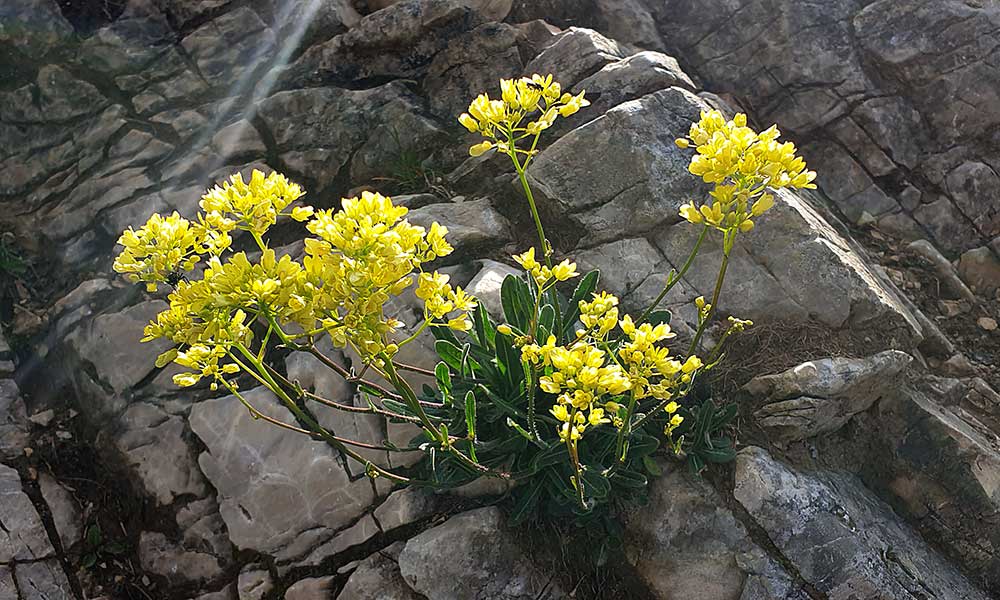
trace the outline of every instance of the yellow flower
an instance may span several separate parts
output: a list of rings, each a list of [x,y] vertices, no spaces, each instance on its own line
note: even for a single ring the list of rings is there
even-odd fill
[[[481,134],[486,140],[470,147],[470,155],[479,156],[494,147],[499,151],[513,157],[531,153],[531,151],[517,148],[516,141],[528,136],[535,137],[554,125],[557,117],[568,117],[589,105],[584,92],[575,95],[563,93],[559,83],[553,81],[552,75],[534,74],[530,77],[500,80],[500,100],[491,99],[488,94],[480,94],[471,102],[467,111],[458,117],[459,122],[470,132]],[[508,144],[511,139],[515,140],[515,145]]]
[[[308,220],[314,213],[313,207],[309,206],[300,206],[293,208],[291,213],[291,217],[295,220],[300,222]]]
[[[470,147],[469,152],[470,156],[475,157],[480,156],[490,150],[494,147],[493,142],[485,141],[478,144],[476,144]]]
[[[590,102],[584,98],[585,92],[581,91],[578,95],[574,96],[568,94],[564,94],[561,99],[562,105],[559,109],[559,112],[562,117],[568,117],[576,113],[583,107],[589,106]]]
[[[578,275],[576,268],[576,264],[571,262],[567,259],[552,268],[552,275],[559,281],[564,281],[569,279]]]
[[[479,131],[479,127],[478,123],[472,116],[467,113],[462,113],[459,117],[459,122],[471,132],[474,133]]]
[[[679,213],[682,218],[693,224],[698,224],[703,222],[703,217],[697,208],[691,203],[687,203],[682,205]]]
[[[773,197],[766,188],[814,188],[815,172],[807,170],[804,160],[796,155],[796,146],[790,142],[779,143],[780,132],[773,126],[758,134],[747,126],[747,116],[741,112],[728,122],[718,110],[702,111],[700,120],[692,124],[687,137],[676,140],[678,146],[685,149],[694,144],[696,151],[689,165],[689,172],[716,186],[710,193],[713,200],[698,207],[692,203],[686,204],[680,210],[681,217],[695,224],[705,222],[720,230],[749,232],[754,226],[752,219],[761,215],[773,206]]]

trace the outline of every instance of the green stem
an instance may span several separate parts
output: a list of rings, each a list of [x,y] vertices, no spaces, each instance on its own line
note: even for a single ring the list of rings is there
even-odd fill
[[[254,368],[257,373],[266,383],[266,387],[274,393],[293,414],[297,420],[305,425],[313,432],[329,444],[347,456],[365,466],[366,470],[370,470],[393,481],[400,483],[411,483],[410,479],[391,472],[368,460],[349,447],[343,441],[332,434],[324,428],[296,404],[274,380],[253,353],[241,344],[235,344],[235,347]]]
[[[535,392],[536,388],[535,381],[535,367],[526,361],[522,361],[522,366],[526,376],[526,380],[528,400],[528,412],[527,416],[529,429],[528,430],[536,443],[541,439],[538,431],[535,417],[536,413],[535,406]]]
[[[400,348],[416,339],[426,328],[429,325],[430,321],[429,319],[425,317],[424,321],[416,331],[410,336],[397,344],[397,347]]]
[[[576,475],[575,477],[577,492],[577,496],[581,509],[586,510],[587,508],[584,495],[584,486],[582,478],[582,469],[579,460],[577,442],[568,437],[567,444]]]
[[[266,245],[263,240],[261,236],[255,231],[249,228],[249,231],[260,249],[262,251],[266,250]]]
[[[430,420],[420,403],[411,387],[405,380],[400,377],[391,360],[388,356],[382,355],[384,366],[384,370],[388,380],[389,380],[408,406],[413,410],[420,420],[422,425],[433,438],[447,445],[447,440],[444,439],[440,431]]]
[[[639,429],[651,418],[657,414],[667,406],[671,401],[678,401],[678,402],[687,396],[693,384],[694,377],[683,393],[677,395],[676,400],[672,397],[662,401],[655,407],[651,410],[646,412],[642,418],[635,423],[635,429]]]
[[[631,419],[633,415],[637,401],[634,391],[630,395],[630,401],[627,409],[627,413],[621,428],[619,430],[617,438],[616,451],[617,459],[619,463],[625,463],[625,442],[626,436],[630,437],[632,432]]]
[[[688,351],[688,356],[693,355],[703,334],[716,311],[718,301],[727,270],[731,249],[731,244],[724,243],[724,253],[712,298],[710,307],[704,319],[699,325]]]
[[[699,251],[709,229],[708,225],[705,225],[686,261],[682,266],[681,270],[672,276],[658,296],[642,314],[636,322],[636,325],[643,323],[664,298],[674,285],[682,279],[693,263],[694,260]]]
[[[508,134],[511,151],[509,155],[512,159],[519,178],[527,198],[533,219],[535,224],[540,246],[540,250],[544,258],[546,264],[550,269],[552,265],[548,244],[537,208],[531,189],[526,177],[526,171],[525,167],[530,160],[530,155],[524,166],[521,164],[516,155],[512,132]],[[537,144],[537,135],[535,141]]]

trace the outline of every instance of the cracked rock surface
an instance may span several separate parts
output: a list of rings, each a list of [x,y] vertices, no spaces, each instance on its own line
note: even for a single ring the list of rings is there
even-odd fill
[[[652,597],[713,599],[982,598],[1000,595],[1000,495],[1000,399],[990,355],[952,339],[948,326],[883,259],[868,233],[930,248],[963,295],[934,297],[951,313],[995,320],[1000,276],[1000,5],[972,0],[375,0],[123,1],[88,12],[88,2],[7,0],[0,12],[0,230],[31,262],[35,278],[0,290],[0,599],[92,597],[93,577],[78,569],[94,512],[69,476],[50,473],[42,458],[58,433],[93,447],[92,459],[115,469],[114,488],[147,509],[126,535],[139,586],[164,598],[513,599],[568,595],[576,584],[533,566],[499,511],[393,488],[325,446],[252,419],[237,400],[202,387],[180,390],[153,363],[163,346],[137,343],[146,322],[165,306],[164,298],[110,278],[111,259],[119,231],[161,211],[193,215],[205,188],[235,171],[280,170],[305,187],[318,207],[371,188],[404,198],[414,223],[443,222],[456,249],[444,269],[497,312],[500,283],[534,235],[508,160],[466,155],[475,140],[455,119],[476,93],[495,90],[497,78],[552,71],[568,92],[585,91],[593,104],[549,130],[529,171],[555,251],[602,272],[602,286],[621,296],[624,309],[643,309],[683,260],[699,233],[678,218],[676,209],[705,190],[686,170],[690,155],[673,144],[703,109],[745,110],[756,126],[778,125],[820,175],[816,192],[777,193],[775,206],[735,248],[720,310],[808,342],[809,357],[773,344],[742,351],[757,369],[733,385],[749,408],[734,483],[669,468],[628,520],[624,559]],[[691,334],[693,298],[711,288],[721,248],[710,239],[701,258],[664,300],[680,338]],[[364,405],[355,387],[325,373],[311,356],[290,354],[283,368],[305,388],[347,404]],[[366,442],[409,444],[413,427],[324,411],[323,425]],[[425,336],[406,348],[406,361],[433,369],[432,342]],[[246,392],[268,415],[287,417],[287,411],[260,389]],[[364,449],[366,458],[406,467],[420,458]],[[414,298],[404,297],[387,309],[406,321],[418,313]],[[504,492],[465,490],[480,503]]]

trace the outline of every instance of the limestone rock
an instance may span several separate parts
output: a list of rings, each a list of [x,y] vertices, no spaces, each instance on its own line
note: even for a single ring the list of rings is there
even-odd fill
[[[75,77],[69,70],[57,65],[47,65],[39,69],[35,83],[1,95],[4,102],[0,109],[0,119],[6,122],[63,122],[84,116],[95,114],[108,106],[108,101],[93,84]]]
[[[399,557],[399,567],[405,581],[414,590],[432,600],[443,600],[451,598],[466,598],[470,600],[534,600],[546,588],[551,599],[566,597],[550,574],[539,571],[535,563],[523,554],[502,527],[503,518],[498,508],[489,507],[471,511],[452,517],[443,524],[424,532],[409,540]]]
[[[807,582],[831,600],[845,600],[861,597],[877,597],[907,599],[926,595],[951,599],[987,599],[986,594],[976,588],[950,564],[937,554],[885,504],[876,498],[853,476],[834,473],[805,474],[797,472],[776,461],[760,448],[747,447],[737,455],[734,496]]]
[[[434,512],[436,503],[434,497],[423,490],[416,488],[406,488],[393,492],[374,512],[374,517],[382,531],[387,531],[416,522],[429,516]]]
[[[573,88],[577,83],[593,74],[608,64],[624,57],[626,52],[617,42],[608,38],[593,30],[573,27],[557,36],[553,43],[525,66],[524,73],[528,76],[535,74],[547,75],[552,74],[554,79],[562,84],[565,89]]]
[[[298,566],[317,566],[327,559],[369,541],[381,531],[371,514],[366,514],[353,525],[337,533],[334,538],[316,548],[306,557],[295,564]]]
[[[22,591],[21,600],[75,600],[76,598],[65,572],[57,559],[49,559],[41,561],[16,564],[13,569],[18,588]],[[1,582],[0,590],[4,589]]]
[[[998,18],[994,6],[951,1],[930,5],[912,0],[897,2],[882,0],[867,6],[855,16],[853,21],[860,45],[888,71],[892,72],[908,90],[943,142],[953,140],[964,132],[980,131],[1000,122],[997,91],[993,86],[1000,72],[985,59],[992,50],[973,42],[996,25]],[[964,47],[968,50],[960,56],[953,56],[944,49]],[[959,89],[965,103],[946,103]]]
[[[960,211],[972,220],[980,234],[986,237],[992,237],[1000,234],[1000,175],[990,166],[981,162],[965,162],[949,172],[945,181],[949,194]]]
[[[575,92],[586,91],[586,95],[592,105],[581,110],[575,118],[596,118],[611,108],[623,102],[636,99],[653,92],[675,86],[694,91],[698,88],[690,77],[682,70],[675,58],[659,52],[643,51],[610,63],[597,72],[576,84],[573,89]]]
[[[483,260],[481,269],[470,282],[466,288],[467,292],[477,298],[483,305],[494,319],[503,319],[503,313],[500,295],[503,280],[509,275],[519,275],[520,271],[505,264],[490,260]]]
[[[217,558],[211,554],[194,549],[188,549],[169,540],[164,534],[157,532],[141,532],[138,553],[143,569],[181,583],[204,583],[218,578],[223,572],[222,566]]]
[[[349,167],[351,176],[358,181],[365,181],[371,177],[391,175],[394,162],[403,153],[412,153],[421,160],[431,153],[443,132],[436,124],[420,114],[416,98],[400,83],[391,83],[370,89],[355,91],[329,87],[281,92],[259,103],[259,114],[273,135],[279,156],[292,169],[313,179],[320,190],[331,182],[343,168]]]
[[[44,54],[55,48],[59,42],[73,35],[73,27],[63,18],[56,0],[14,0],[6,2],[0,12],[0,42],[10,43],[27,56],[36,56]]]
[[[63,550],[67,551],[71,548],[81,539],[83,532],[83,526],[80,509],[69,490],[64,487],[53,477],[47,473],[41,473],[38,478],[39,486],[44,500],[50,511],[55,527],[60,539]]]
[[[494,209],[489,199],[483,199],[454,203],[435,204],[414,210],[407,215],[407,219],[413,224],[429,228],[431,223],[435,221],[449,228],[448,241],[456,248],[467,252],[478,247],[500,245],[511,240],[510,223]]]
[[[21,483],[17,471],[4,465],[0,465],[0,521],[0,564],[16,561],[32,561],[52,556],[54,551],[44,526],[30,499],[22,490]]]
[[[979,294],[987,298],[992,297],[1000,286],[1000,260],[987,246],[966,251],[959,260],[958,269],[959,274],[963,281]]]
[[[115,313],[99,315],[82,331],[75,332],[69,338],[81,359],[91,363],[100,381],[105,383],[118,394],[129,390],[154,370],[156,357],[170,346],[165,340],[139,344],[145,325],[168,306],[163,300],[149,300]]]
[[[185,51],[196,63],[201,76],[213,85],[224,89],[233,86],[228,95],[236,95],[250,89],[252,72],[268,61],[275,50],[275,36],[254,11],[246,6],[225,13],[203,25],[185,37],[180,43]]]
[[[900,513],[913,522],[928,539],[933,539],[954,559],[992,591],[1000,590],[1000,562],[996,548],[1000,546],[1000,529],[993,517],[1000,505],[997,499],[995,482],[1000,480],[1000,453],[997,449],[996,434],[975,413],[990,417],[996,414],[988,389],[971,382],[925,376],[900,387],[899,393],[884,398],[877,406],[877,425],[880,433],[873,448],[867,452],[861,473],[866,483],[888,498]]]
[[[0,458],[10,460],[20,456],[29,440],[28,430],[29,426],[25,407],[16,384],[13,379],[0,379]]]
[[[166,413],[161,409],[146,403],[137,403],[129,407],[120,419],[122,431],[115,438],[115,445],[125,458],[127,464],[147,491],[162,505],[169,505],[179,496],[190,494],[201,498],[206,492],[205,482],[197,466],[194,452],[185,438],[187,434],[183,419]]]
[[[670,267],[659,250],[644,238],[627,238],[577,252],[575,256],[580,271],[585,272],[595,269],[601,271],[599,287],[613,290],[625,298],[638,288],[654,273],[663,273],[669,271]],[[667,278],[663,277],[660,282],[664,285]]]
[[[518,32],[514,27],[500,23],[486,23],[466,33],[459,35],[442,51],[436,54],[428,69],[424,82],[431,108],[447,122],[466,111],[471,101],[479,94],[497,87],[499,79],[512,77],[521,71],[523,66],[518,48]]]
[[[241,571],[238,578],[237,589],[240,600],[263,600],[274,587],[274,583],[268,570],[251,567],[248,567]]]
[[[15,586],[13,574],[8,566],[0,566],[0,594],[3,594],[0,597],[7,598],[14,600],[18,599],[18,594]]]
[[[335,533],[362,514],[373,499],[372,487],[366,478],[351,481],[338,456],[329,446],[251,417],[236,398],[228,396],[199,403],[192,408],[189,420],[191,427],[208,449],[198,458],[202,470],[218,492],[221,514],[228,528],[230,539],[238,548],[255,550],[272,556],[280,562],[291,562],[333,537]],[[289,412],[263,387],[244,392],[245,398],[261,412],[288,422],[293,421]]]
[[[905,353],[894,350],[888,350],[864,359],[828,358],[804,363],[782,373],[755,377],[743,388],[750,401],[764,405],[755,412],[754,416],[772,439],[780,441],[793,441],[837,430],[855,414],[867,410],[880,398],[893,389],[897,383],[897,377],[913,359]]]
[[[325,42],[311,47],[283,74],[281,81],[286,85],[299,85],[324,81],[413,78],[425,72],[431,60],[449,44],[450,39],[483,23],[483,16],[464,4],[471,2],[486,3],[482,0],[404,0],[365,16],[348,31]]]
[[[751,541],[743,525],[736,520],[719,495],[704,479],[691,475],[683,468],[671,468],[667,474],[651,482],[650,503],[627,519],[625,543],[626,556],[646,585],[659,597],[697,598],[735,600],[742,597],[747,576],[737,563],[738,557],[745,553],[761,553],[760,549]]]
[[[361,562],[353,572],[336,600],[418,600],[419,596],[407,585],[400,573],[400,567],[388,552],[381,552],[372,555]]]
[[[284,596],[284,600],[326,600],[329,598],[334,586],[334,576],[326,576],[324,577],[318,577],[302,579],[291,586],[287,589]]]
[[[665,44],[658,31],[657,24],[650,10],[642,0],[596,0],[597,18],[600,30],[607,33],[610,37],[622,43],[629,44],[646,49],[663,50]]]

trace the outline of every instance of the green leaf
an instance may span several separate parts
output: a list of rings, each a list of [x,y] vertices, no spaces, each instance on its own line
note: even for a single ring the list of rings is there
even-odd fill
[[[642,461],[643,465],[646,470],[651,476],[658,477],[662,476],[662,470],[656,460],[651,456],[646,456],[642,457]]]
[[[596,288],[600,275],[599,270],[594,270],[589,272],[581,279],[569,301],[564,314],[563,321],[563,331],[564,335],[571,332],[579,315],[579,302],[582,300],[589,300],[591,295]]]
[[[735,459],[736,454],[734,446],[729,438],[725,437],[719,437],[712,440],[711,447],[703,449],[697,454],[706,461],[714,463],[728,463]]]
[[[462,357],[463,353],[461,348],[457,345],[445,340],[440,339],[435,342],[435,350],[441,359],[453,370],[457,372],[461,372],[462,364]]]
[[[738,404],[731,402],[726,404],[716,411],[712,419],[711,431],[717,431],[730,423],[738,415]]]
[[[382,403],[385,408],[391,412],[405,416],[417,416],[406,403],[390,399],[383,399]]]
[[[669,310],[663,309],[652,311],[647,318],[646,322],[654,326],[662,323],[667,324],[671,323],[672,314]]]
[[[519,424],[511,418],[509,416],[506,420],[507,425],[512,428],[516,431],[522,436],[526,439],[530,441],[532,438],[530,434]]]
[[[545,483],[544,479],[538,478],[527,484],[520,492],[510,512],[510,523],[515,526],[522,523],[532,516],[535,511]]]
[[[495,327],[491,319],[482,302],[479,303],[473,317],[474,328],[479,346],[485,349],[492,348],[495,335]]]
[[[701,472],[705,467],[705,463],[703,459],[697,454],[690,454],[688,457],[688,463],[689,469],[693,474],[697,474]]]
[[[626,469],[615,472],[611,477],[611,482],[620,486],[632,489],[643,489],[648,485],[648,480],[643,474],[636,471]]]
[[[470,359],[471,345],[467,343],[462,347],[461,366],[460,374],[463,378],[467,377],[470,378],[474,376],[475,368],[475,361]]]
[[[97,560],[97,555],[94,553],[88,553],[83,556],[81,562],[81,567],[88,570],[92,568],[96,564]]]
[[[585,496],[600,500],[607,498],[611,490],[611,483],[608,478],[600,470],[584,467],[583,472],[583,479]]]
[[[554,331],[555,315],[555,310],[551,304],[546,304],[541,307],[539,314],[539,320],[538,324],[539,328],[539,332],[538,339],[540,344],[546,342],[549,336]]]
[[[452,383],[449,366],[443,362],[438,362],[435,368],[435,378],[441,394],[442,401],[447,405],[451,404],[452,394]]]
[[[101,532],[98,524],[93,524],[86,531],[86,543],[93,548],[95,548],[101,544]]]
[[[546,467],[562,463],[568,463],[570,459],[568,450],[565,444],[557,444],[549,448],[541,451],[536,454],[531,461],[531,470],[534,474]]]
[[[107,553],[115,555],[120,555],[126,553],[126,547],[122,544],[118,542],[112,542],[105,545],[103,549]]]
[[[465,414],[468,436],[471,442],[476,440],[476,414],[477,410],[475,394],[470,390],[465,397]]]
[[[502,375],[504,375],[508,390],[513,391],[519,389],[519,384],[524,377],[524,374],[520,358],[520,352],[514,347],[512,337],[507,335],[498,333],[495,339],[496,351],[496,359]]]
[[[517,285],[518,277],[514,275],[507,275],[501,285],[501,303],[507,323],[515,324],[519,324],[518,298]]]
[[[658,448],[660,444],[659,439],[650,435],[633,435],[629,445],[629,456],[634,457],[644,457],[653,454]]]

